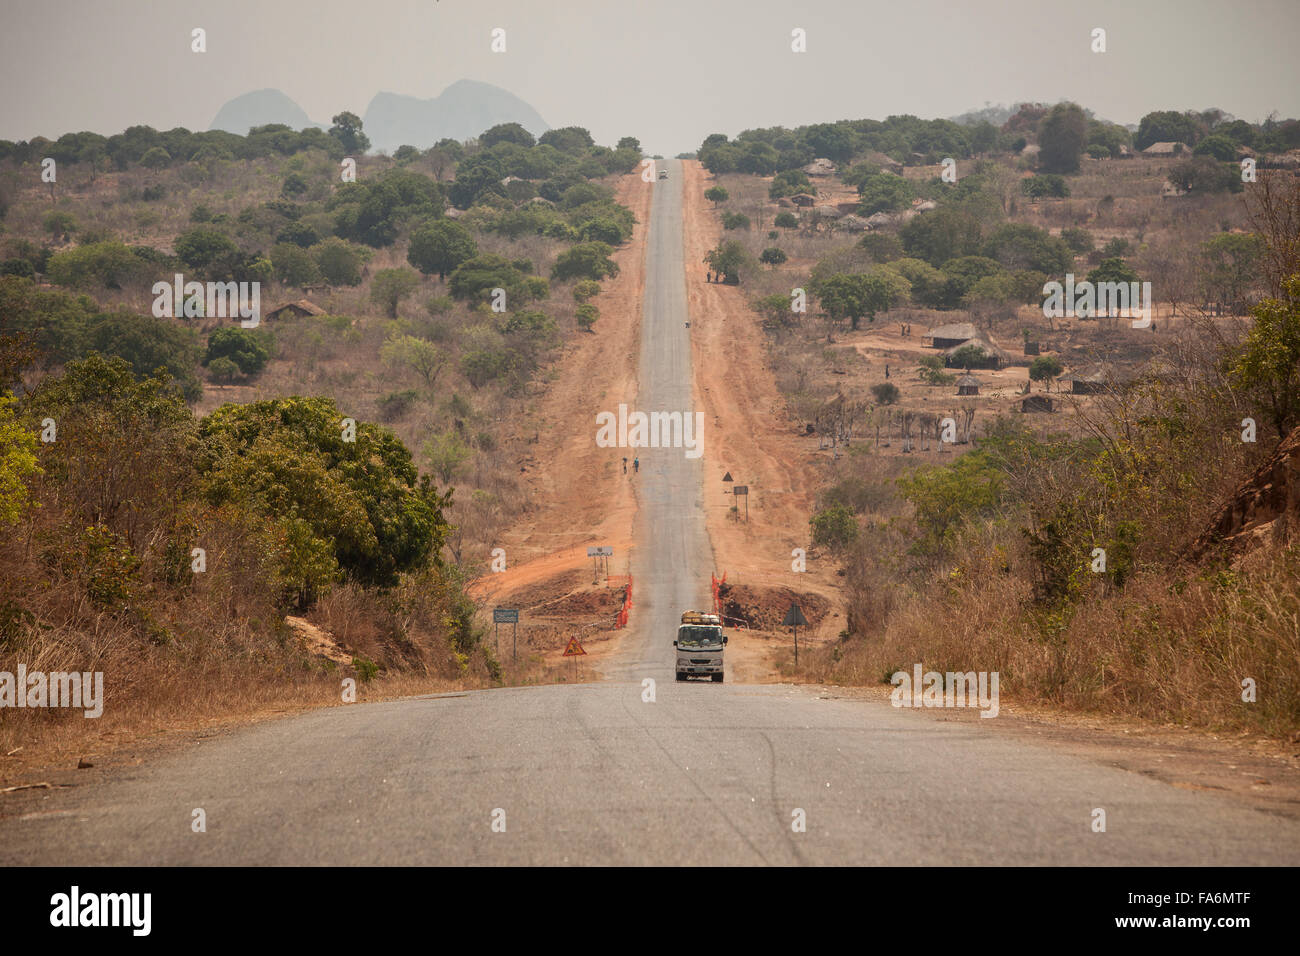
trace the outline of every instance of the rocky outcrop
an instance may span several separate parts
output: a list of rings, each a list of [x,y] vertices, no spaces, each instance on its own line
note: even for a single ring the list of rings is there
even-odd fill
[[[1240,553],[1272,540],[1288,526],[1299,527],[1300,511],[1300,428],[1296,428],[1286,438],[1265,463],[1240,485],[1229,499],[1214,515],[1207,528],[1189,547],[1187,556],[1198,560],[1212,550],[1225,549],[1231,553]]]

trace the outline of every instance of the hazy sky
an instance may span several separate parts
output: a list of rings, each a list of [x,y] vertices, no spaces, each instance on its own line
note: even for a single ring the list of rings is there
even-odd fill
[[[602,144],[633,134],[652,152],[692,151],[709,132],[907,113],[928,117],[953,115],[988,104],[1073,99],[1107,119],[1130,124],[1152,109],[1220,108],[1247,120],[1300,115],[1300,0],[891,0],[324,0],[214,0],[208,3],[131,0],[0,0],[0,138],[21,139],[87,129],[110,135],[134,124],[206,130],[219,108],[232,97],[266,87],[279,88],[319,122],[346,108],[360,114],[379,90],[430,98],[461,77],[493,83],[529,102],[551,126],[584,124]],[[190,30],[207,29],[208,53],[190,53]],[[490,52],[490,30],[506,29],[507,53]],[[807,30],[807,53],[791,53],[791,29]],[[1107,53],[1089,51],[1094,27],[1107,30]]]

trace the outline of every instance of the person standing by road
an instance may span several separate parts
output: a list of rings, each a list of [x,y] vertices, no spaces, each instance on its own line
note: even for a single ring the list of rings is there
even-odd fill
[[[633,467],[634,473],[639,473],[639,456],[634,458],[633,463]]]
[[[622,460],[623,469],[623,473],[626,474],[627,470],[628,460],[625,455]]]

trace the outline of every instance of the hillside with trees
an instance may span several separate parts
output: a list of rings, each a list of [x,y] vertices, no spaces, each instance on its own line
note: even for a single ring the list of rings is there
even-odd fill
[[[0,520],[0,647],[46,664],[128,668],[135,677],[110,689],[122,712],[191,713],[253,680],[265,695],[322,694],[337,701],[340,679],[486,684],[526,679],[535,664],[503,665],[484,641],[464,584],[484,571],[492,538],[520,490],[506,462],[527,439],[517,423],[559,348],[572,335],[600,333],[600,281],[618,273],[610,254],[631,237],[634,215],[614,199],[614,183],[640,166],[641,149],[632,136],[604,148],[579,126],[546,131],[538,139],[514,122],[491,127],[474,139],[372,156],[361,119],[345,111],[326,129],[264,126],[239,134],[133,127],[119,134],[71,133],[52,141],[0,142]],[[159,308],[157,283],[170,288],[179,274],[185,283],[258,283],[261,311],[257,324],[209,311],[211,296],[186,289],[172,307]],[[313,625],[336,637],[346,653],[303,644]],[[47,158],[58,174],[42,181]]]
[[[837,643],[785,664],[786,673],[832,682],[875,683],[913,660],[943,672],[996,667],[1017,696],[1051,705],[1285,736],[1300,722],[1298,558],[1290,528],[1296,503],[1272,479],[1294,454],[1300,386],[1300,121],[1246,123],[1216,111],[1150,113],[1133,131],[1097,120],[1079,104],[1023,104],[998,127],[977,114],[969,124],[901,116],[708,136],[698,150],[724,239],[710,255],[749,302],[791,417],[818,462],[818,505],[807,532],[813,553],[838,564],[848,579],[848,626]],[[1047,306],[1049,283],[1151,283],[1151,322],[1102,310],[1055,316]],[[1243,703],[1242,680],[1273,674],[1266,701]]]

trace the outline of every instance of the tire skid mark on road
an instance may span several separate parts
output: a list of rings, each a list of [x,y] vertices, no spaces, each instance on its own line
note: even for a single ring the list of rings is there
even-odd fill
[[[744,845],[749,848],[764,865],[770,866],[774,865],[756,844],[731,818],[690,772],[687,768],[680,764],[650,728],[637,718],[632,719],[668,761],[690,785],[714,810],[732,832],[736,834]],[[626,697],[621,697],[624,710],[631,718],[632,713]]]
[[[769,782],[772,809],[778,820],[782,819],[783,808],[779,806],[778,799],[776,778],[777,768],[777,759],[774,745],[768,733],[761,731],[759,735],[768,746],[770,761]],[[810,861],[806,858],[795,837],[793,829],[782,825],[781,829],[793,855],[801,865],[807,865]]]

